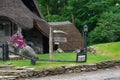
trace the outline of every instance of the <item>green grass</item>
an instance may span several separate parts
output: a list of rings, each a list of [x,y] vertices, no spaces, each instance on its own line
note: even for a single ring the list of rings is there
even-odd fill
[[[72,65],[85,64],[98,62],[111,59],[111,58],[104,56],[98,55],[94,55],[89,53],[88,55],[88,59],[87,63],[83,63],[69,62],[49,62],[37,61],[36,65],[37,63],[37,65],[34,66],[30,64],[30,60],[18,60],[8,61],[4,62],[0,61],[0,64],[11,64],[15,66],[26,66],[33,67],[38,69],[39,67],[41,69],[46,68],[57,67],[61,66]],[[75,62],[76,58],[76,53],[62,53],[58,54],[60,53],[55,53],[55,60],[74,60]],[[48,59],[49,59],[49,54],[40,54],[39,56],[41,60],[41,58]]]
[[[115,42],[111,43],[99,44],[92,46],[93,47],[97,50],[97,54],[102,55],[100,56],[105,56],[109,57],[113,59],[120,59],[120,42]]]
[[[55,59],[56,60],[74,60],[75,62],[76,58],[76,53],[56,53],[55,55],[54,53]],[[94,54],[96,55],[89,53],[88,53],[87,57],[88,55],[88,62],[86,63],[98,62],[98,61],[111,59],[111,58],[104,56],[98,55],[100,54]],[[49,59],[49,54],[41,54],[40,57],[45,59]]]
[[[41,69],[46,68],[56,67],[69,65],[73,65],[84,64],[95,63],[100,62],[106,60],[114,60],[112,59],[119,60],[120,58],[120,42],[115,42],[117,43],[110,43],[102,44],[98,44],[91,47],[93,47],[97,50],[96,52],[98,53],[94,54],[88,53],[88,58],[86,63],[82,63],[70,62],[49,62],[37,61],[36,65],[34,66],[30,64],[30,60],[22,60],[6,61],[7,62],[0,61],[0,65],[9,64],[11,64],[17,66],[26,66],[33,67],[39,69],[37,68]],[[72,53],[72,52],[70,53],[55,53],[54,56],[55,58],[53,59],[58,60],[74,60],[75,62],[76,58],[76,53]],[[39,54],[39,58],[42,59],[49,59],[49,54]]]

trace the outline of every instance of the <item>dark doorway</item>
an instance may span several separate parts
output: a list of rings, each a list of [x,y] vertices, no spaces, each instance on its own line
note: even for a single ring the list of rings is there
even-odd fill
[[[58,48],[58,44],[54,44],[54,48],[52,48],[56,51]]]
[[[43,51],[44,53],[48,53],[49,51],[49,39],[45,36],[43,36]]]

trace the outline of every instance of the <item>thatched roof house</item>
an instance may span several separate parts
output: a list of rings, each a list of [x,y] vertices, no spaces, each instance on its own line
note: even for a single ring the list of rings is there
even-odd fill
[[[76,27],[75,26],[75,25],[68,21],[63,21],[65,22],[52,22],[48,23],[53,27],[54,30],[58,31],[59,29],[59,32],[62,31],[66,33],[67,42],[60,42],[58,46],[63,50],[66,51],[73,51],[77,49],[82,49],[83,47],[83,41],[82,43],[83,39],[80,33]],[[56,48],[56,43],[55,46]]]
[[[16,32],[18,27],[21,27],[23,30],[23,32],[22,32],[25,37],[26,40],[29,41],[33,42],[36,46],[38,46],[40,51],[43,52],[48,52],[48,41],[49,31],[49,27],[48,23],[44,20],[42,15],[39,9],[38,8],[37,4],[37,0],[0,0],[0,42],[2,42],[6,41],[8,37]],[[46,42],[47,40],[47,44]]]
[[[66,43],[61,43],[59,44],[60,48],[61,48],[65,51],[72,51],[78,49],[82,47],[82,39],[81,35],[74,25],[71,23],[67,21],[68,22],[52,22],[48,24],[44,19],[44,18],[41,13],[40,9],[39,9],[37,4],[37,0],[0,0],[0,43],[6,42],[8,39],[8,37],[15,33],[19,29],[17,28],[22,28],[22,33],[27,42],[31,42],[34,43],[35,49],[37,49],[39,52],[44,53],[49,52],[49,25],[53,26],[56,31],[54,32],[58,34],[61,33],[66,33],[60,36],[64,39],[64,42],[67,41]],[[67,40],[64,38],[65,37],[67,38]]]

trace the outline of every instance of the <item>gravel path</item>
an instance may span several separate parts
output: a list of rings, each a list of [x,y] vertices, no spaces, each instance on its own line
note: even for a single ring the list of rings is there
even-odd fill
[[[113,69],[99,70],[98,71],[90,72],[77,73],[65,74],[60,75],[50,76],[38,78],[28,79],[31,80],[120,80],[120,68],[115,69],[117,68],[115,68]]]

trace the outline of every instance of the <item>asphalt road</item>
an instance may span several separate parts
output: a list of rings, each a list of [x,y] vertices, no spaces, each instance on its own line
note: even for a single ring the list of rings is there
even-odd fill
[[[38,78],[29,79],[32,80],[120,80],[120,68],[113,68],[111,69],[101,70],[90,72],[75,73],[67,74],[58,75],[52,76],[50,76]]]

